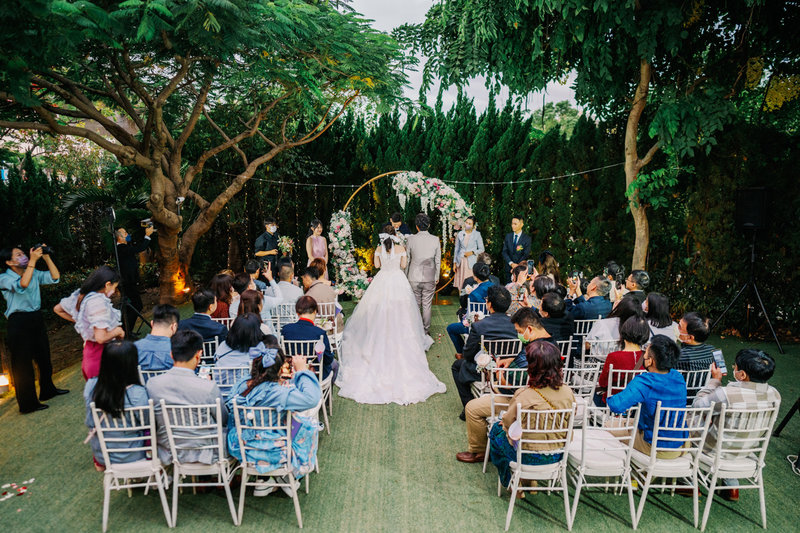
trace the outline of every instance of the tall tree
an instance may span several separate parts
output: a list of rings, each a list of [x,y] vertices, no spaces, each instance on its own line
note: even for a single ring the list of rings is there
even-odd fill
[[[576,72],[576,101],[600,119],[617,121],[626,115],[624,153],[626,191],[636,230],[632,267],[644,268],[649,247],[648,200],[641,192],[649,175],[640,172],[662,149],[677,157],[690,156],[698,149],[709,151],[715,142],[715,136],[735,111],[730,99],[745,88],[758,86],[763,75],[792,84],[798,69],[797,29],[800,21],[797,2],[768,2],[764,0],[733,0],[724,2],[653,0],[575,0],[556,2],[549,0],[439,0],[429,11],[423,24],[401,26],[395,33],[418,55],[427,56],[423,78],[429,84],[438,75],[444,84],[461,84],[473,76],[484,75],[520,94],[544,89],[547,83]]]
[[[0,13],[4,33],[0,37],[0,129],[33,130],[88,139],[115,156],[124,165],[136,165],[149,186],[148,208],[158,229],[161,301],[171,301],[188,280],[188,269],[199,238],[208,231],[221,211],[260,167],[285,150],[306,144],[321,136],[355,99],[368,96],[385,104],[395,103],[406,78],[400,69],[403,57],[393,39],[375,30],[349,9],[337,10],[324,0],[128,0],[122,3],[80,0],[13,0]],[[215,197],[204,198],[194,186],[208,162],[230,151],[241,161],[235,178],[208,177],[226,182]],[[184,220],[180,206],[184,198],[183,213],[194,213],[194,219]],[[196,131],[211,131],[198,140]],[[200,154],[187,161],[185,154]],[[252,146],[265,147],[253,154]]]

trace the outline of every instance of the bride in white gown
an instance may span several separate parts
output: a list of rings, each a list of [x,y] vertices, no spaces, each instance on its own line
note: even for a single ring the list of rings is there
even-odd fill
[[[425,334],[420,312],[410,285],[403,270],[407,261],[406,253],[391,225],[387,225],[380,235],[381,244],[375,251],[374,264],[381,269],[374,278],[345,326],[341,348],[342,355],[337,384],[340,388],[339,395],[361,403],[376,404],[397,403],[403,405],[424,401],[434,393],[444,393],[446,388],[429,369],[426,353],[433,341]]]

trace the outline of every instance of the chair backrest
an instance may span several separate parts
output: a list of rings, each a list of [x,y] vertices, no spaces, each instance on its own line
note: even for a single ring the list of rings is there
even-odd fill
[[[221,404],[218,398],[214,404],[190,405],[170,405],[162,398],[160,402],[163,420],[173,461],[179,464],[187,452],[196,452],[204,450],[211,450],[217,459],[226,457],[226,443],[222,423]]]
[[[317,357],[315,350],[315,345],[319,342],[324,342],[322,334],[318,339],[308,340],[289,340],[281,339],[281,343],[284,353],[287,357],[291,357],[295,355],[302,355],[306,357],[309,365],[309,369],[317,375],[318,380],[322,383],[323,377],[323,362],[322,357]]]
[[[486,315],[488,314],[486,302],[475,302],[469,301],[468,303],[467,312],[471,314],[471,313],[475,313],[480,312]]]
[[[599,364],[591,364],[584,367],[563,367],[562,374],[564,383],[572,389],[573,393],[576,397],[583,397],[586,401],[587,405],[591,405],[595,391],[598,377],[601,367]]]
[[[759,467],[763,467],[766,453],[780,405],[780,401],[772,403],[769,407],[760,406],[751,408],[732,408],[723,403],[714,428],[709,431],[716,431],[716,437],[713,456],[717,464],[722,460],[728,460],[745,457],[755,458]]]
[[[151,458],[158,458],[156,439],[150,437],[156,435],[156,429],[153,402],[151,398],[146,406],[124,408],[120,417],[114,418],[97,408],[94,402],[90,402],[90,409],[107,472],[113,471],[113,465],[122,463],[114,459],[121,456],[143,455],[149,452]]]
[[[595,340],[584,340],[582,343],[582,362],[590,361],[594,360],[604,362],[608,355],[610,353],[619,349],[619,344],[617,340],[613,339],[597,339]]]
[[[242,380],[250,378],[250,367],[246,366],[226,367],[215,366],[211,368],[212,376],[221,392],[224,401],[227,401],[233,387]]]
[[[587,448],[592,451],[614,451],[618,452],[624,449],[625,457],[619,475],[622,475],[624,470],[628,468],[638,427],[641,406],[637,404],[623,413],[612,413],[608,407],[600,407],[592,405],[587,405],[583,412],[581,448],[581,457],[582,467],[585,467],[587,459]]]
[[[609,366],[609,374],[606,392],[606,398],[618,393],[625,389],[632,379],[638,375],[645,373],[646,369],[639,369],[635,370],[629,369],[615,369],[612,363]]]
[[[296,309],[294,303],[282,303],[277,305],[272,314],[273,319],[277,322],[277,327],[276,334],[280,334],[280,331],[283,326],[297,321]]]
[[[230,329],[230,328],[233,323],[235,319],[236,318],[216,318],[212,317],[212,320],[219,323],[223,325],[227,328]]]
[[[566,340],[556,341],[560,351],[562,359],[564,362],[568,356],[569,357],[571,349],[572,343],[572,335],[570,338]]]
[[[656,411],[650,459],[654,464],[657,452],[674,452],[679,449],[694,458],[692,470],[697,469],[699,455],[702,449],[708,430],[711,419],[712,407],[698,408],[687,407],[679,408],[664,407],[659,400]]]
[[[219,345],[218,338],[216,335],[212,340],[204,341],[203,344],[203,353],[201,357],[201,364],[214,364],[214,357]]]
[[[317,304],[317,316],[321,318],[332,319],[335,317],[336,311],[336,302],[323,302]]]
[[[168,369],[158,370],[143,370],[141,366],[142,365],[138,365],[138,370],[140,382],[141,386],[145,386],[148,380],[153,377],[167,372]]]
[[[522,428],[522,436],[517,445],[517,464],[524,464],[523,456],[529,454],[563,454],[559,463],[565,464],[568,456],[567,449],[571,441],[575,415],[575,406],[564,409],[536,410],[522,409],[521,404],[517,403],[517,418]],[[532,446],[535,450],[527,450],[528,446]],[[546,447],[546,451],[536,449]]]
[[[574,335],[584,336],[588,334],[591,330],[593,326],[599,319],[575,319],[574,322]]]
[[[511,339],[489,340],[482,336],[481,337],[481,346],[483,350],[495,359],[499,359],[517,357],[522,350],[522,342],[518,339]]]
[[[244,435],[245,430],[250,435],[257,434],[261,432],[268,432],[271,439],[285,440],[284,453],[279,454],[278,461],[283,468],[289,468],[292,463],[291,428],[292,412],[288,411],[280,412],[273,408],[267,407],[252,407],[238,405],[235,398],[232,404],[234,421],[241,454],[242,462],[251,468],[255,468],[255,462],[247,457],[263,453],[263,441],[256,439],[249,441],[245,440]]]
[[[704,388],[711,377],[711,368],[703,370],[678,370],[686,382],[687,390],[687,405],[692,405],[693,402],[699,391]]]

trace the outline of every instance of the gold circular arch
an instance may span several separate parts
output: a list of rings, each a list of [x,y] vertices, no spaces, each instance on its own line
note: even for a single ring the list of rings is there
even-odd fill
[[[380,179],[385,177],[410,171],[402,170],[393,171],[382,173],[371,178],[358,187],[348,199],[342,210],[346,211],[351,202],[360,191],[368,185]],[[454,280],[454,276],[450,276],[445,284],[436,290],[435,294],[438,298],[438,293],[448,287]]]

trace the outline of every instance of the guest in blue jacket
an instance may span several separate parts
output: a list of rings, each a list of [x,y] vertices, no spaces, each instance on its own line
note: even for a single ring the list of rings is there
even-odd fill
[[[153,307],[153,317],[151,321],[151,332],[145,337],[135,342],[138,352],[139,366],[144,370],[167,370],[173,367],[173,359],[171,355],[171,338],[177,330],[181,315],[176,307],[166,304],[160,304]]]
[[[213,292],[207,289],[198,289],[192,297],[192,301],[194,309],[194,314],[190,317],[179,322],[178,330],[191,329],[201,334],[204,342],[214,340],[216,337],[220,344],[226,339],[228,331],[225,326],[211,319],[211,315],[216,310],[217,304],[216,297]]]
[[[215,365],[222,367],[232,367],[249,366],[251,358],[249,354],[250,350],[264,341],[266,337],[261,329],[261,320],[258,314],[252,313],[247,313],[237,317],[234,321],[227,336],[226,341],[219,345],[214,355]]]
[[[486,264],[480,261],[475,263],[473,270],[473,277],[480,284],[468,293],[468,301],[474,303],[486,303],[489,288],[495,285],[489,280],[490,274],[490,267]],[[461,359],[464,348],[464,340],[462,336],[469,333],[469,329],[460,321],[448,325],[446,330],[456,350],[455,359]]]
[[[597,276],[588,284],[586,294],[583,295],[578,281],[572,278],[568,278],[568,282],[570,293],[576,295],[571,301],[571,305],[567,303],[567,311],[571,314],[573,319],[592,319],[605,318],[607,314],[611,312],[613,305],[608,298],[609,293],[611,289],[611,282],[607,279]]]
[[[284,340],[317,340],[322,336],[324,345],[323,358],[323,379],[327,379],[328,375],[333,372],[333,380],[335,383],[338,372],[339,364],[334,358],[327,334],[324,330],[316,325],[314,321],[316,317],[317,307],[317,303],[315,299],[309,296],[303,296],[295,303],[295,308],[298,318],[297,322],[283,326],[281,333]]]
[[[648,456],[651,452],[657,405],[659,401],[663,407],[684,408],[687,404],[687,388],[683,376],[673,368],[680,355],[680,351],[674,341],[663,335],[652,336],[649,346],[643,357],[643,365],[647,372],[635,377],[623,391],[608,398],[606,403],[613,413],[623,413],[636,404],[641,404],[639,423],[639,428],[634,443],[634,448]],[[678,440],[659,441],[658,446],[665,448],[675,448],[675,451],[657,451],[657,458],[670,459],[684,455],[680,449],[684,443]],[[660,431],[658,435],[668,438],[686,439],[689,435],[684,431]]]
[[[290,381],[282,381],[280,374],[285,359],[280,348],[265,348],[259,351],[251,351],[251,378],[239,382],[234,388],[227,405],[231,415],[236,416],[233,404],[248,407],[269,407],[277,410],[280,417],[287,411],[296,413],[317,407],[321,400],[321,387],[315,375],[308,370],[307,359],[303,356],[292,357],[291,363],[295,374]],[[281,467],[286,459],[285,433],[277,431],[247,429],[248,420],[239,420],[248,461],[255,462],[258,473],[267,473]],[[295,477],[300,477],[315,468],[319,425],[312,417],[296,415],[292,425],[292,466]],[[229,453],[241,461],[242,457],[236,423],[229,423],[227,438]]]

